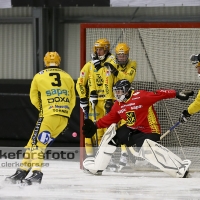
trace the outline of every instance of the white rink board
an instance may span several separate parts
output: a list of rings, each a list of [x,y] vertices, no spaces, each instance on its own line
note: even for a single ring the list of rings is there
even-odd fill
[[[195,200],[200,199],[200,189],[199,185],[200,181],[200,173],[196,172],[191,172],[192,178],[182,179],[171,178],[171,177],[162,172],[136,171],[132,173],[126,173],[104,172],[102,176],[94,176],[89,174],[85,174],[79,167],[79,162],[57,161],[51,160],[53,161],[48,161],[50,167],[44,167],[43,170],[44,174],[42,184],[38,186],[31,186],[20,188],[12,185],[8,186],[3,184],[3,181],[7,175],[12,175],[16,169],[6,167],[0,169],[0,199],[5,200],[33,200],[37,199],[60,200],[66,199],[83,200],[100,200],[104,199],[111,200],[121,200],[132,199],[136,200],[151,199],[158,200],[162,199],[179,200],[190,199]],[[4,162],[1,158],[0,162]]]

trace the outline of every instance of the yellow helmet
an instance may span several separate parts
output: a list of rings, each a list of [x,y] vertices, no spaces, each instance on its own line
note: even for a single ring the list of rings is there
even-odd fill
[[[129,50],[130,50],[129,46],[125,43],[118,43],[115,49],[117,63],[121,65],[125,65],[128,61],[129,55]]]
[[[101,39],[100,39],[95,42],[93,49],[94,52],[96,52],[96,48],[104,48],[104,51],[109,51],[110,49],[110,42],[105,38]]]
[[[53,66],[59,66],[61,61],[61,58],[57,52],[47,52],[45,56],[44,57],[44,62],[46,67]]]
[[[116,54],[129,54],[129,50],[130,50],[129,46],[125,43],[118,43],[115,50]]]
[[[200,67],[200,62],[198,62],[195,67],[198,68],[196,67]]]

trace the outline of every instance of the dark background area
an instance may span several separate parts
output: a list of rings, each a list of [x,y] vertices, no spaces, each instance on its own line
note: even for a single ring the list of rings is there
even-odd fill
[[[38,118],[38,112],[36,108],[32,105],[29,96],[29,92],[30,88],[31,80],[10,80],[12,81],[6,80],[0,82],[0,123],[1,121],[0,130],[0,146],[7,146],[14,147],[19,146],[17,147],[25,146],[29,139],[31,135],[35,125]],[[52,147],[72,147],[79,146],[79,142],[80,136],[79,132],[80,126],[79,127],[80,121],[80,117],[79,97],[77,97],[76,105],[73,111],[67,128],[64,133],[59,135],[56,139],[52,145]],[[73,132],[77,132],[78,136],[74,138],[72,135]]]
[[[11,0],[12,6],[15,7],[31,6],[34,7],[58,7],[79,6],[105,6],[109,7],[110,5],[110,0],[85,0],[87,1],[81,0],[46,0]]]

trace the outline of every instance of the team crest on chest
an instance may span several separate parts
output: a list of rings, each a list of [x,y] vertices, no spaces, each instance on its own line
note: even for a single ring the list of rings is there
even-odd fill
[[[127,118],[126,122],[127,126],[133,126],[131,125],[135,124],[136,119],[135,116],[135,112],[133,111],[129,111],[131,112],[126,112],[126,116]]]

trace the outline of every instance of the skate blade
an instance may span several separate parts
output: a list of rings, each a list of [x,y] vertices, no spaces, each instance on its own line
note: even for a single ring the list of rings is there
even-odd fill
[[[131,173],[135,171],[135,169],[130,166],[123,166],[119,168],[118,171],[120,173]]]
[[[95,174],[84,168],[83,167],[83,172],[87,174],[98,176],[101,176],[102,174],[102,172],[96,172]]]

